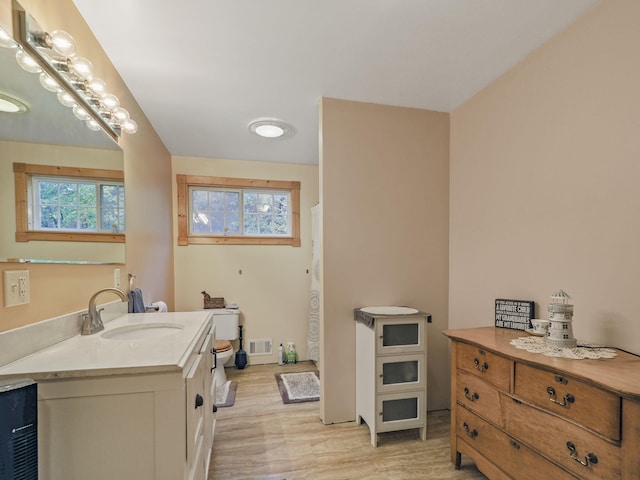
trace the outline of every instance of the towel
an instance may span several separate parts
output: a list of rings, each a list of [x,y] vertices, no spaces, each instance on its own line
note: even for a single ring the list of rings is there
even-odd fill
[[[145,313],[145,307],[141,290],[138,288],[128,291],[128,297],[129,302],[128,305],[128,313]]]

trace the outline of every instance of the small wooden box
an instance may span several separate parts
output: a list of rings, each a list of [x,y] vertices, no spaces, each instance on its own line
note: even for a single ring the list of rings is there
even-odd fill
[[[225,302],[224,297],[218,297],[212,298],[214,297],[210,298],[205,298],[204,301],[204,308],[207,309],[214,309],[225,308]]]

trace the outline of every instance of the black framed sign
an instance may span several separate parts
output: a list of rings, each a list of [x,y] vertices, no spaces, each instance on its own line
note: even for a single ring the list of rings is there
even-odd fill
[[[526,300],[495,299],[495,326],[497,327],[514,329],[519,330],[524,330],[531,327],[530,320],[535,318],[535,302]]]

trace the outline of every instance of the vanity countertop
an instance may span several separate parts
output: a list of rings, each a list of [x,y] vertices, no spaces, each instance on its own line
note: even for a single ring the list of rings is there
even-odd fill
[[[27,377],[39,380],[157,372],[181,371],[185,365],[198,340],[210,325],[210,312],[202,311],[176,312],[124,314],[106,323],[104,331],[91,335],[77,335],[1,367],[0,377]],[[183,328],[164,336],[128,340],[103,338],[104,334],[120,327],[157,323],[170,324],[177,324]]]

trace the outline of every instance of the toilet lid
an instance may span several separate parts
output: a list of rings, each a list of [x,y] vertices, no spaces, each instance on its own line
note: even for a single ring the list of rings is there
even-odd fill
[[[215,348],[218,353],[230,350],[232,349],[232,347],[231,343],[227,340],[216,340],[215,344]]]

